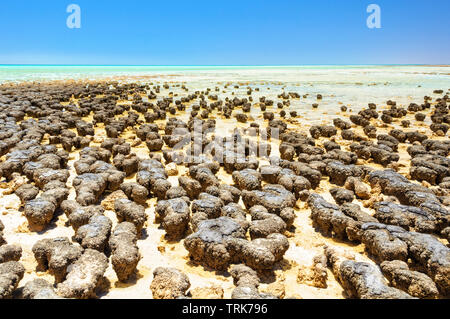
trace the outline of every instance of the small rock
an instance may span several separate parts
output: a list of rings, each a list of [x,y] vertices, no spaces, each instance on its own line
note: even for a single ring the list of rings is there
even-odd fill
[[[214,284],[211,285],[206,287],[198,287],[190,290],[193,299],[223,299],[224,295],[224,291],[222,287],[218,285]]]
[[[169,176],[177,176],[179,172],[176,164],[172,162],[166,165],[165,168]]]
[[[101,203],[101,205],[105,210],[114,211],[114,204],[117,199],[128,199],[127,195],[121,190],[116,190],[118,191],[113,192],[106,197],[105,198]]]

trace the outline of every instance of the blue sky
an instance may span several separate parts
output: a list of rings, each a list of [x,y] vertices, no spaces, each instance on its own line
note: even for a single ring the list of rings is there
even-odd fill
[[[53,0],[33,1],[16,0],[2,2],[0,9],[0,28],[2,32],[0,43],[0,64],[44,64],[159,65],[296,65],[319,64],[450,64],[450,0],[314,0],[284,0],[272,1],[256,0],[164,1],[142,0],[115,1],[97,0]],[[81,29],[69,29],[66,25],[66,7],[73,2],[81,7]],[[368,29],[366,25],[367,14],[366,9],[371,2],[381,6],[381,29]]]

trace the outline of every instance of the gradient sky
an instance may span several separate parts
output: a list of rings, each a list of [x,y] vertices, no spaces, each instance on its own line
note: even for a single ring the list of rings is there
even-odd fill
[[[290,0],[264,1],[226,0],[157,1],[147,0],[110,1],[102,0],[51,0],[33,1],[15,0],[2,2],[0,9],[0,64],[42,64],[159,65],[295,65],[318,64],[450,64],[450,0],[445,0]],[[66,7],[72,3],[78,4],[82,11],[82,29],[70,29],[66,27]],[[366,25],[366,7],[373,2],[381,7],[382,29],[368,29]]]

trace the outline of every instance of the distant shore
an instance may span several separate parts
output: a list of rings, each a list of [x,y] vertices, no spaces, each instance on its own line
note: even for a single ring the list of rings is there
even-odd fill
[[[432,80],[430,87],[442,85],[446,86],[450,77],[449,65],[346,65],[266,66],[118,66],[109,66],[45,65],[0,65],[0,84],[8,82],[17,83],[39,81],[37,82],[60,80],[118,80],[122,81],[133,80],[156,80],[181,82],[186,81],[243,81],[247,82],[258,81],[275,81],[293,83],[299,83],[299,85],[322,85],[324,81],[333,86],[341,83],[371,85],[377,84],[392,83],[396,85],[393,80],[399,81],[398,85],[412,85],[412,81],[416,85],[426,85]],[[428,78],[422,78],[424,74]]]

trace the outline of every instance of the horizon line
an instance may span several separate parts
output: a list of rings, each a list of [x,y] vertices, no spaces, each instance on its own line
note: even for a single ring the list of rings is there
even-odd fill
[[[47,66],[51,67],[53,66],[57,67],[64,66],[82,66],[99,67],[292,67],[315,66],[450,66],[450,64],[428,64],[424,63],[416,64],[298,64],[300,65],[292,64],[266,65],[204,65],[150,65],[142,64],[144,65],[136,64],[1,64],[0,62],[0,66]]]

